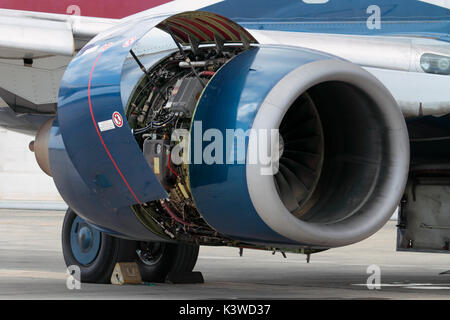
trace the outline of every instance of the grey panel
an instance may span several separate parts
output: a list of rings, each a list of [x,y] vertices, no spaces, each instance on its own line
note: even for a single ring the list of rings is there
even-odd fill
[[[16,114],[13,110],[8,107],[0,107],[0,126],[10,130],[34,136],[42,125],[49,119],[55,116],[53,115],[26,114]]]
[[[429,169],[420,173],[412,172],[404,197],[400,207],[397,242],[397,251],[404,251],[428,252],[443,253],[450,253],[450,165],[447,170],[437,169]]]
[[[0,87],[0,96],[7,105],[13,110],[17,113],[25,113],[46,114],[50,114],[54,115],[56,112],[56,103],[39,104],[35,104]]]

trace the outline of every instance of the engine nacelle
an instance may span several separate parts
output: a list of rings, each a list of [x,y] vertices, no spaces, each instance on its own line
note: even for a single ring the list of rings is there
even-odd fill
[[[247,131],[278,129],[283,144],[279,162],[279,171],[274,176],[261,174],[265,168],[262,163],[248,164],[251,154],[247,149],[246,165],[190,165],[190,181],[196,203],[206,220],[220,232],[236,237],[247,237],[269,241],[283,241],[279,236],[297,243],[316,246],[337,247],[361,241],[379,230],[395,211],[403,192],[409,165],[409,143],[404,119],[391,95],[380,82],[363,69],[348,62],[307,50],[275,47],[261,47],[242,54],[226,64],[208,85],[197,108],[194,120],[203,122],[203,130],[218,128],[223,132],[229,128],[238,128]],[[255,143],[256,135],[250,135],[248,145]]]
[[[193,241],[203,244],[239,245],[243,243],[261,246],[321,249],[346,245],[362,240],[380,229],[393,213],[404,190],[409,164],[409,143],[404,119],[392,96],[382,84],[362,68],[321,52],[285,46],[262,46],[244,29],[226,18],[206,12],[188,12],[169,17],[145,19],[117,27],[97,37],[81,51],[68,67],[61,85],[57,117],[50,132],[50,167],[55,182],[63,198],[82,217],[107,231],[138,240]],[[254,145],[270,151],[269,162],[252,161],[255,152]],[[276,132],[276,144],[270,139],[260,140],[255,132]],[[205,154],[213,155],[213,161],[203,158]],[[175,162],[175,156],[186,161]],[[181,140],[179,132],[186,132]]]

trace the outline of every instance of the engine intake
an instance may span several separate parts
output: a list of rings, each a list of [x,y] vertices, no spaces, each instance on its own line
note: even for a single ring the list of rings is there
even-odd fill
[[[360,68],[343,61],[325,60],[298,67],[277,83],[265,99],[255,118],[253,128],[279,128],[284,141],[284,151],[280,161],[280,170],[275,179],[257,174],[257,166],[247,166],[247,182],[252,201],[260,217],[280,234],[299,242],[332,247],[346,245],[360,241],[370,236],[382,227],[396,209],[405,186],[409,163],[409,141],[404,121],[392,96],[377,80]]]
[[[204,130],[217,127],[224,132],[228,128],[263,130],[279,129],[281,145],[281,156],[279,160],[279,170],[274,176],[261,174],[265,164],[249,163],[251,149],[247,150],[245,169],[237,165],[215,165],[207,167],[203,165],[190,165],[190,181],[198,209],[209,223],[224,234],[251,237],[271,241],[302,244],[318,248],[343,246],[363,240],[381,228],[395,211],[405,186],[409,164],[409,144],[405,121],[392,96],[378,80],[358,66],[320,53],[307,50],[264,46],[252,52],[245,52],[225,65],[211,81],[205,91],[196,111],[195,120],[202,121]],[[257,144],[255,136],[249,135],[248,145]],[[245,176],[243,183],[232,180],[237,178],[241,175]]]

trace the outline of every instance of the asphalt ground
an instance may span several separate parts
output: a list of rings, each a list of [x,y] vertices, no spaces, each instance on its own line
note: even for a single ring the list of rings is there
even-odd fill
[[[82,284],[80,290],[69,290],[66,285],[67,275],[61,249],[60,234],[64,213],[56,211],[45,211],[11,210],[1,209],[0,214],[0,299],[221,299],[450,299],[450,274],[440,274],[450,269],[450,256],[445,254],[408,253],[395,251],[396,229],[394,221],[390,221],[385,227],[369,239],[351,246],[330,250],[311,256],[311,263],[307,263],[304,255],[288,254],[286,259],[279,252],[274,255],[270,252],[253,250],[244,250],[244,255],[240,258],[238,248],[201,247],[200,254],[195,270],[203,273],[205,284],[176,284],[110,285]],[[381,288],[371,290],[367,287],[368,267],[374,265],[380,270]]]

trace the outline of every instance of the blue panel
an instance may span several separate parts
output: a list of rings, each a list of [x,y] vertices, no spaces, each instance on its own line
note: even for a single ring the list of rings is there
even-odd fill
[[[330,56],[323,55],[312,51],[286,47],[278,47],[272,46],[257,48],[244,52],[226,64],[212,79],[206,88],[198,105],[194,117],[194,121],[202,121],[203,132],[211,128],[219,129],[225,138],[226,129],[241,129],[245,131],[251,128],[257,112],[264,99],[277,82],[291,71],[304,64],[317,60],[330,59]],[[190,183],[195,202],[200,212],[210,225],[220,232],[233,238],[244,241],[264,241],[270,243],[284,243],[288,244],[293,242],[274,232],[260,219],[252,204],[247,187],[245,164],[218,164],[208,165],[203,163],[189,165]],[[191,159],[194,164],[194,149],[195,133],[191,131]],[[227,154],[226,146],[222,153]],[[203,148],[210,142],[203,143]]]
[[[322,4],[309,4],[301,0],[248,0],[244,1],[238,0],[225,0],[201,9],[223,15],[249,29],[270,30],[301,32],[324,33],[366,35],[380,35],[395,34],[431,37],[439,36],[444,37],[449,35],[450,25],[450,10],[437,5],[417,0],[330,0]],[[372,11],[366,12],[371,5],[377,5],[380,9],[382,29],[367,29],[367,19],[372,15]]]
[[[123,65],[131,47],[124,45],[130,38],[138,40],[153,27],[165,18],[161,17],[157,19],[147,19],[123,25],[104,35],[95,38],[76,56],[68,67],[61,83],[58,105],[58,118],[67,152],[74,166],[90,191],[107,207],[117,208],[167,197],[166,193],[143,156],[142,152],[136,142],[126,120],[122,98],[126,101],[127,97],[121,97],[121,86]],[[124,121],[122,126],[116,126],[111,130],[101,132],[98,123],[112,119],[115,112],[119,113]]]
[[[276,1],[268,0],[248,0],[244,1],[236,0],[224,0],[212,5],[204,7],[201,10],[209,11],[227,16],[229,18],[245,20],[272,21],[284,19],[292,21],[313,22],[319,21],[324,22],[335,22],[358,21],[365,20],[368,15],[367,10],[369,6],[376,5],[380,7],[385,21],[406,21],[410,22],[419,21],[448,21],[450,10],[438,5],[428,3],[418,0],[379,0],[375,2],[372,0],[330,0],[321,4],[309,4],[302,0],[280,0]]]
[[[130,207],[112,208],[99,201],[98,195],[91,192],[74,167],[67,153],[61,134],[60,127],[56,119],[51,130],[49,151],[50,159],[50,164],[54,181],[61,195],[69,206],[80,216],[93,225],[101,225],[101,231],[110,233],[119,236],[134,239],[153,241],[163,241],[160,238],[151,232],[139,221]]]

